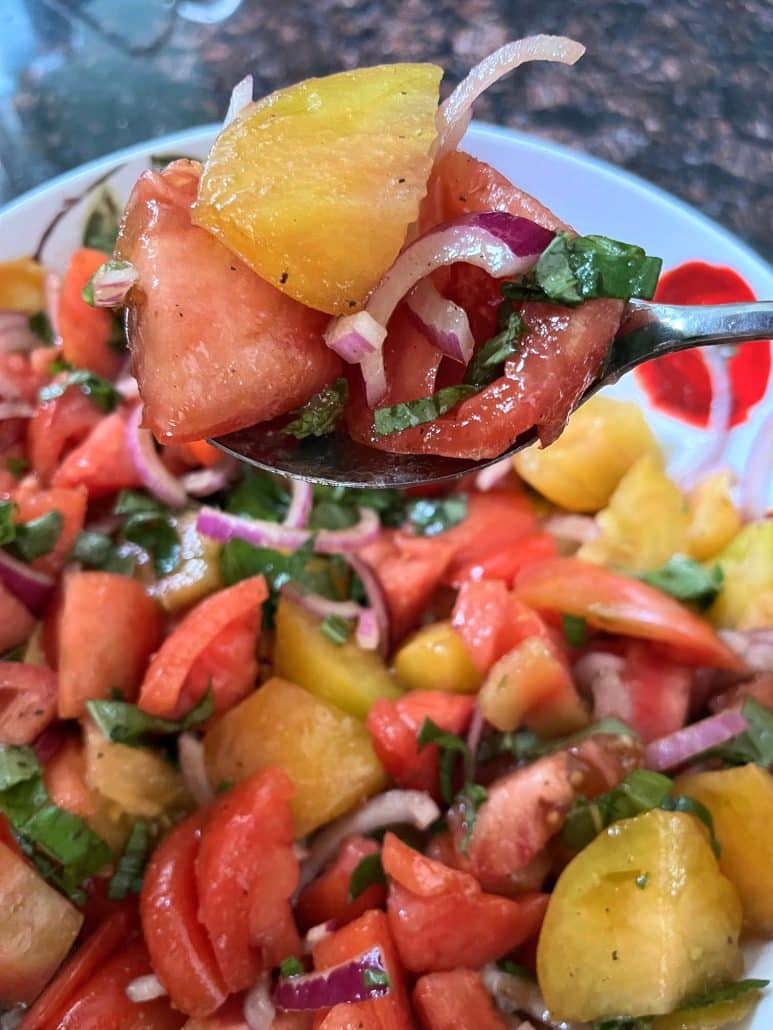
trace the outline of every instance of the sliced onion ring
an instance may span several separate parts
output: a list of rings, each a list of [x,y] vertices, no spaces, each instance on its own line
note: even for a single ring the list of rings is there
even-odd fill
[[[374,650],[378,647],[379,639],[377,623],[372,610],[361,606],[354,601],[335,601],[313,592],[303,593],[290,584],[286,584],[281,589],[281,594],[292,602],[320,619],[333,616],[357,622],[355,638],[359,646],[365,649]]]
[[[253,99],[253,76],[248,74],[234,86],[230,98],[228,107],[223,124],[223,129],[232,122]]]
[[[726,445],[732,416],[733,402],[732,387],[726,360],[716,349],[704,348],[702,358],[709,373],[711,392],[711,399],[708,424],[703,433],[702,444],[697,455],[693,449],[687,449],[684,462],[676,467],[672,472],[673,477],[683,490],[691,490],[720,460]]]
[[[748,454],[741,500],[741,508],[746,518],[753,521],[764,519],[771,506],[770,494],[773,475],[773,465],[770,458],[773,453],[773,410],[763,421]]]
[[[126,261],[111,260],[106,262],[98,268],[90,280],[90,284],[93,294],[93,306],[97,307],[114,308],[121,307],[124,303],[127,293],[138,280],[139,274],[137,270],[131,263]]]
[[[0,580],[9,591],[13,594],[35,615],[40,615],[45,609],[50,599],[54,589],[54,579],[34,569],[30,566],[14,558],[4,550],[0,548]]]
[[[289,977],[280,977],[274,992],[274,1002],[278,1008],[289,1011],[308,1011],[332,1007],[339,1004],[353,1003],[385,996],[391,989],[385,976],[381,978],[383,982],[369,984],[365,976],[367,972],[386,974],[386,968],[381,948],[376,946],[356,957],[325,970]]]
[[[202,507],[198,514],[196,527],[198,532],[224,543],[236,537],[254,545],[294,550],[306,543],[312,535],[312,531],[301,528],[294,528],[270,521],[232,515],[210,507]],[[315,535],[315,551],[319,553],[334,554],[354,551],[373,541],[379,535],[380,523],[378,516],[372,509],[359,508],[360,519],[357,524],[347,529],[339,530],[318,530]]]
[[[180,768],[184,781],[189,793],[198,806],[202,807],[207,805],[215,799],[215,793],[206,768],[203,743],[197,736],[189,732],[183,732],[178,739],[178,757]]]
[[[26,352],[33,349],[39,345],[40,341],[30,328],[28,316],[22,312],[4,309],[0,311],[0,353]]]
[[[307,525],[313,502],[313,489],[310,483],[294,478],[291,482],[291,500],[283,525],[289,528],[302,528]]]
[[[483,269],[495,278],[511,277],[527,273],[554,237],[553,232],[527,219],[498,210],[466,214],[419,237],[402,252],[371,295],[363,312],[337,318],[324,334],[327,345],[340,354],[343,340],[350,354],[362,353],[363,357],[349,360],[359,360],[365,381],[368,404],[373,408],[383,399],[386,389],[382,347],[388,322],[401,299],[436,269],[460,262],[467,263]]]
[[[180,484],[186,493],[195,497],[205,497],[224,489],[229,483],[234,473],[236,466],[235,460],[226,456],[215,465],[209,468],[197,469],[183,475],[180,479]]]
[[[59,328],[59,308],[61,289],[61,279],[55,272],[47,272],[44,281],[44,300],[45,310],[52,332],[54,346],[60,347],[62,342]]]
[[[442,296],[430,279],[424,279],[409,293],[406,299],[408,308],[418,326],[430,343],[451,359],[465,365],[469,363],[475,344],[466,312],[458,305]]]
[[[562,36],[536,35],[508,43],[489,55],[471,70],[465,78],[439,107],[437,117],[438,139],[436,146],[436,158],[457,147],[468,127],[474,102],[482,93],[501,78],[524,63],[535,61],[547,61],[572,65],[585,53],[585,47],[578,42]]]
[[[184,487],[166,468],[159,458],[151,432],[141,427],[142,405],[138,403],[130,414],[127,425],[127,447],[138,474],[146,488],[163,503],[172,508],[178,508],[185,505],[187,497]]]
[[[363,636],[366,640],[371,634],[377,637],[377,648],[382,657],[386,658],[392,644],[390,628],[390,619],[389,608],[384,590],[377,575],[367,562],[357,553],[348,553],[345,557],[349,565],[359,578],[362,583],[368,603],[368,609],[372,614],[374,627],[362,627]],[[359,636],[362,624],[358,623],[358,641],[362,647],[369,648],[368,643],[361,642]]]
[[[476,489],[482,492],[486,492],[501,483],[510,473],[513,469],[513,465],[512,458],[508,457],[489,465],[476,474],[475,483]]]
[[[383,827],[398,824],[410,824],[421,830],[425,829],[440,816],[439,808],[429,794],[421,791],[393,789],[380,794],[352,813],[348,814],[329,824],[317,834],[310,848],[309,855],[300,870],[299,886],[303,887],[314,879],[336,854],[342,842],[350,836],[367,834]]]
[[[690,759],[713,747],[720,745],[748,728],[748,724],[741,712],[736,709],[728,709],[689,725],[667,736],[651,742],[645,749],[644,762],[646,768],[656,771],[670,770],[683,764]]]

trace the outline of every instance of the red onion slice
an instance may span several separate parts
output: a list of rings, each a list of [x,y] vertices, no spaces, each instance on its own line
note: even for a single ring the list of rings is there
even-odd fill
[[[130,1001],[139,1004],[146,1003],[156,999],[167,995],[167,991],[161,983],[157,976],[153,974],[148,974],[137,977],[126,986],[125,992]]]
[[[290,527],[270,521],[232,515],[210,507],[202,507],[198,514],[196,527],[198,532],[224,543],[237,537],[256,546],[266,546],[294,550],[303,545],[313,534],[310,530]],[[379,535],[380,523],[378,516],[372,509],[359,508],[360,520],[356,525],[344,530],[318,530],[315,535],[315,551],[319,553],[334,554],[354,551],[373,541]]]
[[[214,800],[215,793],[206,768],[203,743],[198,737],[189,732],[183,732],[178,739],[178,759],[182,776],[189,793],[198,806],[204,807]]]
[[[486,467],[476,474],[475,485],[477,490],[483,492],[487,492],[500,483],[509,475],[513,468],[512,458],[505,458]]]
[[[93,295],[93,306],[111,308],[121,307],[124,303],[127,294],[133,285],[138,281],[139,275],[137,270],[131,263],[126,261],[110,260],[100,266],[91,278],[90,283]]]
[[[373,408],[383,399],[386,389],[382,347],[388,322],[401,299],[435,270],[461,261],[483,269],[496,278],[517,276],[528,272],[554,237],[553,232],[527,219],[497,210],[464,215],[419,237],[402,252],[371,295],[363,312],[340,317],[332,323],[325,335],[326,344],[341,355],[343,344],[351,362],[360,362],[366,385],[368,405]]]
[[[280,977],[274,992],[274,1002],[278,1008],[290,1011],[310,1011],[342,1004],[364,1001],[385,996],[391,989],[388,983],[368,983],[366,977],[367,972],[386,975],[386,967],[381,949],[377,946],[352,959],[326,970],[289,977]]]
[[[690,490],[712,469],[721,458],[726,444],[732,415],[733,399],[732,390],[726,361],[716,349],[705,348],[701,356],[709,373],[711,388],[711,399],[708,424],[704,430],[702,444],[698,454],[693,450],[688,451],[683,462],[672,471],[672,476],[683,490]]]
[[[543,524],[543,529],[555,538],[578,544],[590,542],[599,536],[600,530],[595,518],[586,515],[572,514],[558,514],[548,517]]]
[[[367,610],[371,612],[375,627],[370,627],[366,624],[362,629],[363,637],[369,640],[372,629],[377,639],[377,648],[382,657],[387,658],[391,643],[389,606],[380,581],[370,566],[357,553],[348,553],[346,557],[347,562],[359,578],[363,585],[369,606]],[[359,643],[360,624],[358,624],[358,641]],[[367,643],[361,643],[362,647],[367,647]]]
[[[709,749],[724,743],[748,728],[747,720],[737,709],[727,709],[717,714],[691,724],[667,736],[654,741],[647,745],[644,756],[644,763],[646,768],[656,771],[665,771],[678,767],[690,759]]]
[[[40,341],[30,328],[28,316],[22,312],[10,310],[0,310],[0,353],[27,352],[38,346]]]
[[[178,508],[185,505],[187,497],[184,487],[166,468],[161,461],[156,449],[153,437],[150,431],[141,427],[142,405],[138,404],[130,414],[127,425],[127,447],[138,474],[146,488],[163,503],[172,508]]]
[[[378,624],[374,613],[371,609],[362,607],[354,601],[335,601],[313,592],[303,593],[289,583],[281,588],[282,595],[314,616],[323,619],[329,616],[335,616],[348,620],[357,621],[355,636],[357,644],[364,649],[375,650],[379,644]]]
[[[421,830],[425,829],[440,816],[440,810],[429,794],[421,791],[392,789],[376,796],[357,810],[329,824],[316,835],[310,849],[309,854],[300,871],[299,884],[301,888],[314,879],[336,854],[343,840],[351,836],[367,834],[384,827],[396,824],[410,824]]]
[[[139,388],[137,381],[132,374],[127,372],[119,377],[115,382],[115,387],[122,395],[126,401],[132,402],[140,399]]]
[[[563,36],[537,35],[508,43],[489,55],[471,70],[465,78],[439,107],[437,117],[438,139],[436,146],[437,159],[448,151],[456,148],[465,133],[472,115],[472,105],[481,94],[501,78],[524,63],[536,61],[547,61],[572,65],[585,53],[585,46]]]
[[[54,579],[32,568],[28,565],[14,558],[5,551],[0,548],[0,579],[6,588],[18,598],[33,614],[38,615],[43,613],[53,592],[54,586]]]
[[[196,497],[205,497],[224,489],[229,483],[236,469],[236,463],[234,459],[226,457],[210,468],[197,469],[183,475],[180,479],[180,483],[186,494]]]
[[[61,289],[61,279],[56,273],[48,272],[45,277],[44,284],[44,300],[45,310],[52,332],[54,346],[60,347],[62,342],[59,328],[59,308]]]
[[[232,90],[227,111],[224,120],[222,128],[224,128],[232,122],[253,100],[253,76],[248,74],[241,80],[236,85]]]
[[[450,358],[465,365],[469,363],[475,344],[466,312],[458,305],[442,296],[429,279],[424,279],[406,297],[408,307],[419,327],[428,340],[443,353]]]
[[[751,521],[764,519],[770,507],[771,478],[773,474],[773,411],[765,418],[749,451],[744,475],[741,500],[741,506],[744,516]]]
[[[365,650],[378,650],[380,642],[380,636],[378,619],[373,609],[367,608],[361,608],[355,633],[355,638],[358,645]]]
[[[291,482],[291,500],[283,525],[289,528],[301,528],[306,527],[313,503],[313,489],[310,483],[294,478]]]

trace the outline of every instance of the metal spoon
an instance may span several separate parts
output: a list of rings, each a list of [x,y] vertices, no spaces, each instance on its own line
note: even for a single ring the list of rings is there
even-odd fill
[[[355,442],[342,432],[298,441],[278,430],[259,424],[210,441],[222,450],[240,460],[261,469],[315,483],[348,487],[402,488],[453,479],[484,468],[513,454],[537,440],[537,432],[533,429],[520,435],[506,452],[492,459],[476,460],[447,458],[430,455],[390,454]],[[632,301],[626,307],[621,325],[600,375],[578,401],[577,407],[603,387],[614,383],[623,375],[644,362],[659,356],[698,346],[730,344],[773,337],[773,301],[685,307]]]

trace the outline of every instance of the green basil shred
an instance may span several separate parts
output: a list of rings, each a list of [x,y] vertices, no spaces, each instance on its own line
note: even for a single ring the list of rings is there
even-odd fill
[[[383,868],[380,851],[363,857],[353,871],[350,878],[348,890],[348,900],[351,902],[355,900],[368,888],[375,885],[386,885],[387,881]]]
[[[106,379],[86,369],[75,369],[68,371],[64,379],[50,383],[39,390],[39,400],[44,403],[51,401],[63,395],[68,389],[76,387],[104,413],[109,413],[115,410],[122,399],[120,392]]]
[[[348,395],[348,382],[342,376],[318,392],[304,405],[292,413],[292,419],[282,431],[301,440],[311,436],[318,437],[326,435],[334,431],[343,414]]]
[[[717,565],[707,568],[692,558],[682,554],[675,554],[659,569],[638,573],[638,579],[683,602],[693,602],[702,608],[706,608],[716,599],[724,578],[723,570]]]
[[[130,894],[138,894],[141,890],[145,866],[154,842],[153,837],[147,823],[139,818],[133,825],[126,843],[108,887],[108,897],[112,900],[121,900]]]
[[[191,729],[209,719],[214,712],[214,697],[211,687],[186,715],[177,720],[169,720],[149,715],[133,704],[118,699],[88,700],[86,706],[89,713],[104,736],[110,741],[133,745],[143,744],[148,736],[175,734]]]

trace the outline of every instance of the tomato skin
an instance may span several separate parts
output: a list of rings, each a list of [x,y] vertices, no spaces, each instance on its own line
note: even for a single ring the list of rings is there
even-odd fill
[[[417,973],[451,970],[465,964],[474,968],[500,957],[519,945],[539,929],[549,898],[544,894],[526,894],[517,900],[484,893],[474,876],[444,866],[415,852],[389,832],[384,839],[382,861],[390,882],[387,909],[389,924],[402,961],[408,970]]]
[[[33,469],[43,483],[48,484],[58,465],[67,452],[81,444],[102,419],[103,413],[78,387],[70,387],[61,395],[53,399],[39,404],[28,425],[28,456]]]
[[[85,758],[81,741],[70,735],[44,765],[44,782],[50,797],[57,806],[83,818],[87,818],[93,814],[96,808],[96,803],[92,792],[87,785],[85,777],[86,771]]]
[[[161,630],[159,615],[155,604],[138,581],[119,574],[89,571],[74,573],[66,578],[58,635],[59,713],[63,719],[83,715],[86,700],[107,698],[112,688],[118,689],[127,700],[135,698],[147,661],[159,642]]]
[[[439,691],[413,691],[393,702],[382,697],[371,708],[366,719],[366,727],[370,733],[377,756],[389,774],[401,787],[429,791],[437,795],[438,783],[438,746],[431,744],[419,749],[417,738],[425,719],[429,718],[444,730],[457,734],[462,733],[469,723],[475,704],[474,696],[453,694]]]
[[[77,949],[61,968],[56,976],[27,1011],[22,1022],[22,1030],[54,1030],[58,1025],[58,1020],[65,1007],[74,994],[90,982],[98,967],[117,951],[137,923],[135,910],[127,906],[109,917],[81,943]]]
[[[506,1024],[495,1008],[491,998],[482,981],[479,973],[469,969],[460,968],[451,971],[430,973],[420,977],[415,986],[412,995],[415,1011],[424,1030],[505,1030]]]
[[[75,997],[70,999],[56,1026],[58,1030],[81,1030],[87,1026],[91,1030],[177,1030],[185,1024],[186,1017],[171,1008],[168,998],[164,997],[140,1004],[133,1003],[126,995],[126,988],[133,979],[151,973],[149,957],[144,942],[134,939],[101,965]]]
[[[143,931],[153,970],[167,990],[174,1006],[189,1015],[199,1017],[210,1015],[225,1001],[228,990],[221,976],[213,948],[206,931],[198,918],[198,903],[195,865],[206,815],[200,810],[174,828],[161,842],[153,853],[147,867],[140,897],[140,909]]]
[[[0,744],[18,745],[31,744],[35,739],[55,717],[57,698],[57,677],[49,668],[18,662],[0,662]]]
[[[572,558],[556,558],[526,566],[516,579],[516,594],[523,602],[539,611],[553,611],[583,617],[591,625],[611,633],[649,639],[666,646],[673,655],[688,664],[738,670],[743,668],[743,662],[732,653],[708,624],[670,597],[640,581],[610,572],[601,567]]]
[[[345,925],[369,909],[381,908],[386,900],[386,888],[380,884],[371,884],[353,901],[349,901],[349,888],[352,874],[363,858],[380,852],[379,846],[374,840],[360,836],[349,838],[343,842],[333,862],[313,881],[301,891],[296,906],[296,917],[300,926],[304,931],[333,919],[339,927]]]
[[[535,532],[526,535],[508,546],[467,562],[459,567],[455,567],[453,585],[458,586],[468,580],[474,581],[491,579],[504,581],[508,587],[512,587],[518,573],[526,566],[534,562],[558,556],[556,540],[545,532]]]
[[[104,497],[122,490],[140,487],[142,482],[127,449],[126,417],[123,413],[117,411],[99,421],[83,442],[68,454],[51,477],[52,486],[73,487],[80,486],[85,488],[90,499]]]
[[[199,901],[198,918],[208,933],[222,977],[229,991],[244,990],[252,984],[262,969],[277,964],[290,955],[300,955],[301,948],[289,901],[298,883],[298,861],[293,850],[293,819],[288,803],[294,792],[288,776],[280,768],[267,768],[243,781],[217,800],[205,826],[195,865]],[[278,956],[274,953],[277,947],[288,949]]]
[[[63,520],[61,532],[51,552],[36,559],[31,564],[35,570],[53,576],[58,575],[68,558],[77,537],[83,527],[86,512],[87,494],[82,488],[53,488],[40,490],[34,480],[24,481],[14,493],[13,498],[18,508],[18,521],[27,522],[53,510],[59,511]]]
[[[109,379],[114,377],[121,365],[122,355],[110,348],[110,341],[113,330],[113,314],[107,309],[90,307],[81,296],[83,288],[97,269],[108,260],[108,255],[99,250],[83,247],[73,252],[62,281],[58,312],[59,331],[63,358],[72,364],[92,371]]]
[[[183,695],[183,706],[188,709],[211,688],[215,698],[217,711],[224,711],[232,707],[248,694],[258,679],[257,645],[260,633],[261,613],[258,607],[224,628],[207,646],[196,659],[186,680]]]
[[[452,624],[460,635],[477,668],[486,674],[495,662],[527,638],[535,636],[548,640],[552,638],[548,628],[539,615],[507,590],[505,583],[500,580],[468,581],[462,584],[452,614]]]
[[[446,584],[455,586],[463,581],[465,571],[507,550],[523,538],[537,531],[538,523],[530,502],[520,490],[509,488],[468,495],[467,517],[440,537],[454,546],[454,554],[443,579]]]
[[[0,653],[4,653],[25,642],[35,627],[35,618],[27,608],[0,582]]]
[[[222,632],[235,623],[258,616],[256,634],[259,630],[259,616],[262,604],[269,594],[263,576],[254,576],[205,598],[190,611],[166,639],[151,660],[141,687],[139,703],[140,707],[151,714],[174,719],[200,698],[185,689],[197,661]],[[218,691],[213,684],[214,701],[217,709],[221,710],[232,700],[218,695]]]
[[[323,1027],[327,1030],[338,1030],[338,1028],[363,1026],[375,1030],[405,1030],[413,1024],[402,965],[393,940],[387,918],[382,911],[370,910],[357,919],[317,943],[313,948],[314,970],[323,970],[356,957],[376,946],[380,947],[391,986],[389,994],[379,998],[347,1005],[334,1006],[328,1013],[320,1012],[315,1019],[315,1029]]]

